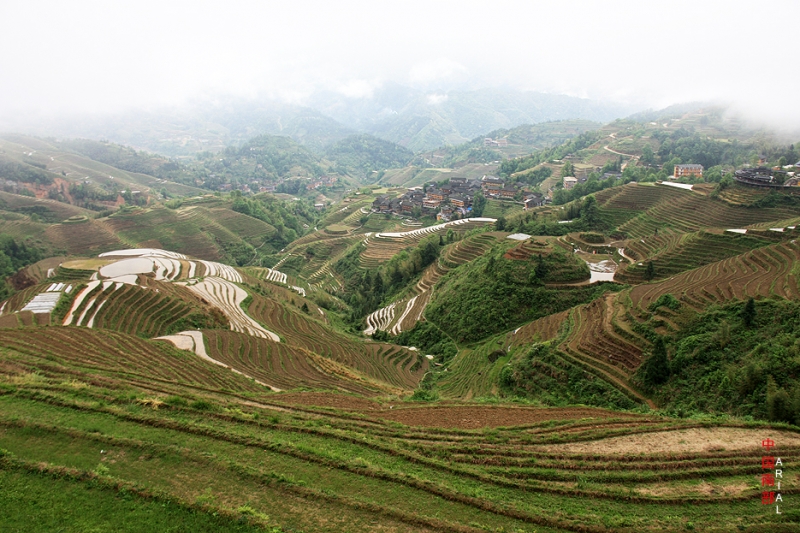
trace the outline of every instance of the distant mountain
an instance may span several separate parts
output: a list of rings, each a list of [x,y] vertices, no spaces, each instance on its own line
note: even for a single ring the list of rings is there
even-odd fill
[[[310,108],[283,103],[272,100],[259,101],[236,99],[227,99],[204,102],[197,102],[181,108],[134,111],[105,116],[56,118],[23,123],[8,122],[0,123],[0,129],[44,136],[79,137],[97,140],[105,140],[170,156],[184,156],[203,151],[219,151],[231,145],[240,145],[252,138],[263,134],[287,136],[316,152],[321,152],[323,148],[357,132]]]
[[[539,150],[563,144],[579,134],[601,128],[601,123],[578,119],[553,121],[534,124],[525,124],[509,129],[499,129],[481,135],[468,142],[453,146],[448,146],[419,154],[416,162],[421,164],[425,162],[439,167],[457,168],[467,164],[480,163],[487,163],[524,156]],[[487,145],[486,138],[493,140]]]
[[[0,129],[41,136],[77,137],[109,141],[170,156],[185,156],[204,151],[216,152],[232,145],[240,145],[259,134],[287,136],[320,155],[330,146],[354,134],[367,133],[399,144],[415,152],[460,144],[497,129],[557,120],[578,119],[605,122],[628,115],[636,109],[619,105],[567,96],[499,89],[429,93],[391,83],[378,89],[369,97],[351,98],[335,92],[322,92],[312,95],[302,106],[265,98],[257,99],[224,98],[194,102],[180,108],[129,111],[112,115],[57,117],[0,122]]]
[[[369,132],[377,136],[400,144],[416,152],[465,142],[494,130],[555,120],[578,119],[605,122],[630,114],[634,108],[568,96],[497,89],[487,89],[472,91],[454,91],[430,94],[395,85],[389,85],[375,91],[370,98],[353,99],[336,93],[319,93],[309,101],[309,105],[349,127]]]

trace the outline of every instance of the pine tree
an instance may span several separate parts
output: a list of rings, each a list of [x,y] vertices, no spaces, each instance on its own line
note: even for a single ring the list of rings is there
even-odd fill
[[[667,355],[666,343],[663,337],[658,337],[655,342],[653,347],[653,351],[650,357],[644,362],[644,380],[647,385],[651,386],[661,384],[667,381],[670,375],[669,361]]]
[[[744,323],[747,328],[753,327],[756,317],[756,309],[753,297],[749,298],[742,311],[741,316]]]
[[[647,264],[645,272],[645,277],[647,280],[651,280],[655,277],[656,273],[655,272],[655,268],[651,260]]]

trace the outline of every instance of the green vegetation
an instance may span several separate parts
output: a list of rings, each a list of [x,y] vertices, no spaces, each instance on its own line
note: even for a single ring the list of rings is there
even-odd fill
[[[546,405],[562,406],[580,404],[626,409],[633,409],[637,404],[606,381],[586,372],[584,368],[571,362],[548,343],[532,345],[528,350],[502,369],[499,380],[504,394],[511,397],[520,397],[536,401]]]
[[[231,209],[235,211],[258,219],[271,225],[277,230],[277,234],[271,239],[275,247],[282,247],[291,242],[306,232],[305,228],[314,223],[317,217],[317,213],[312,206],[302,202],[285,202],[268,195],[260,195],[253,198],[243,198],[238,192],[233,195],[234,200]]]
[[[656,342],[651,358],[663,358],[669,352],[668,379],[653,380],[651,365],[643,365],[642,379],[654,385],[665,384],[654,387],[654,398],[669,411],[687,413],[695,412],[720,413],[800,424],[800,371],[798,351],[800,344],[800,328],[797,321],[800,316],[800,303],[794,301],[749,299],[745,302],[734,302],[710,309],[693,317],[679,332],[663,339],[664,352]]]
[[[256,526],[272,531],[374,529],[375,524],[405,531],[507,529],[552,532],[591,528],[686,530],[686,524],[701,528],[791,524],[797,516],[789,511],[780,516],[747,513],[761,488],[752,486],[756,456],[744,450],[692,451],[677,455],[646,453],[615,462],[617,448],[604,447],[589,453],[572,451],[571,446],[639,433],[655,433],[656,438],[679,439],[681,430],[763,432],[765,427],[716,422],[715,429],[703,430],[696,421],[582,408],[546,410],[505,405],[435,406],[413,404],[377,413],[371,410],[349,411],[293,403],[291,395],[255,393],[247,397],[183,386],[183,381],[149,383],[145,390],[108,365],[96,370],[112,388],[93,386],[91,369],[68,366],[48,360],[50,377],[3,375],[0,415],[4,456],[0,466],[4,493],[24,511],[36,494],[59,509],[73,503],[85,513],[64,512],[59,527],[108,529],[105,511],[128,525],[114,529],[138,531],[136,522],[162,531],[182,519],[198,530],[247,531]],[[488,427],[474,429],[440,422],[448,418],[492,420]],[[4,347],[3,357],[32,363],[37,360]],[[359,401],[348,394],[327,394],[321,400]],[[53,514],[43,512],[41,530],[52,524]],[[721,491],[711,496],[702,492],[708,482]],[[747,488],[732,493],[721,489],[742,485]],[[13,508],[8,516],[21,516]],[[394,420],[414,421],[412,426]]]
[[[157,496],[128,484],[119,485],[115,479],[93,473],[57,467],[44,469],[40,466],[15,459],[6,451],[0,462],[0,511],[2,512],[4,528],[10,531],[43,532],[61,531],[68,532],[112,532],[149,533],[154,531],[243,532],[265,531],[261,526],[248,523],[231,513],[223,517],[217,512],[181,502],[167,495]],[[47,502],[45,510],[42,502]]]
[[[369,182],[380,180],[379,172],[389,168],[397,168],[405,166],[414,156],[413,152],[397,144],[367,134],[348,137],[330,146],[325,152],[326,158],[335,162],[334,170],[340,174],[347,174]]]
[[[6,235],[0,235],[0,300],[4,300],[9,297],[14,290],[13,285],[6,279],[21,269],[26,266],[41,260],[43,256],[42,250],[35,247],[26,245],[25,242],[19,242],[15,239]]]
[[[455,343],[435,325],[429,322],[419,322],[410,330],[404,331],[393,340],[398,344],[416,347],[426,354],[435,355],[435,362],[442,364],[447,363],[457,352],[457,347]]]
[[[48,185],[53,183],[53,178],[39,166],[35,164],[22,164],[11,161],[6,161],[0,160],[0,175],[4,179],[14,181],[21,183],[32,183],[44,185]]]
[[[614,290],[619,286],[612,284],[591,285],[565,288],[547,288],[544,283],[572,281],[588,277],[588,269],[584,263],[557,249],[546,255],[540,254],[526,260],[507,259],[503,256],[504,250],[496,248],[469,264],[455,269],[444,276],[437,286],[434,298],[427,309],[425,316],[458,342],[473,342],[492,334],[507,330],[528,321],[562,311],[580,303],[588,302],[609,290]]]
[[[378,269],[361,269],[361,254],[362,248],[360,243],[353,248],[333,266],[345,281],[343,299],[352,309],[350,319],[352,323],[360,323],[364,316],[381,307],[382,303],[389,300],[405,288],[412,280],[416,280],[424,269],[438,258],[442,244],[438,235],[421,240],[413,249],[400,251]]]
[[[516,173],[530,169],[542,163],[552,160],[559,160],[569,154],[577,152],[590,146],[599,140],[602,135],[599,131],[590,131],[581,134],[568,142],[552,148],[543,150],[529,156],[512,160],[504,161],[500,167],[500,174],[505,177],[509,177]]]

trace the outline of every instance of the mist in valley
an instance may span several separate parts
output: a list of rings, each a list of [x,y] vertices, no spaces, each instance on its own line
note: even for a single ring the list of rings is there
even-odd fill
[[[233,142],[259,133],[290,134],[297,129],[326,128],[336,139],[355,132],[368,132],[418,150],[462,142],[500,128],[566,118],[583,118],[600,122],[684,102],[706,102],[727,107],[729,113],[754,125],[792,131],[800,120],[795,94],[800,75],[790,60],[797,34],[779,23],[798,19],[800,5],[790,1],[709,3],[679,2],[643,5],[635,2],[436,2],[302,2],[284,3],[238,2],[139,2],[129,5],[94,2],[9,2],[0,5],[0,18],[7,21],[0,42],[0,131],[102,138],[153,148],[153,137],[173,136],[182,129],[199,142],[200,131],[224,131],[223,142]],[[437,130],[430,138],[411,138],[407,131]]]

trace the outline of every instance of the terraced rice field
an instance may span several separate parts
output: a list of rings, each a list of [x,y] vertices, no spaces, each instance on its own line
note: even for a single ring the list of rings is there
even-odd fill
[[[346,220],[351,221],[356,220],[362,216],[361,207],[370,208],[375,198],[372,196],[368,196],[363,199],[353,202],[338,208],[334,210],[323,219],[320,223],[321,227],[336,224],[347,224]]]
[[[365,317],[366,328],[363,332],[367,335],[371,335],[377,330],[389,331],[392,335],[397,335],[405,330],[411,329],[422,317],[424,310],[431,298],[434,285],[446,273],[450,270],[475,259],[483,254],[507,234],[502,232],[490,232],[476,235],[447,246],[438,260],[424,270],[420,279],[414,287],[411,295],[378,310]]]
[[[798,298],[799,294],[796,276],[792,272],[795,264],[800,258],[800,248],[797,243],[790,241],[759,248],[738,256],[677,275],[670,279],[659,283],[640,285],[630,290],[631,308],[642,310],[646,309],[662,295],[669,293],[694,309],[700,310],[711,304],[729,300],[765,297]]]
[[[538,342],[546,342],[555,339],[564,326],[570,315],[570,311],[565,311],[540,318],[520,327],[508,334],[506,338],[508,343],[514,345],[523,345]]]
[[[280,338],[274,333],[268,330],[245,313],[241,307],[242,302],[248,297],[248,293],[236,285],[222,278],[207,277],[203,281],[187,285],[188,289],[221,310],[229,320],[232,330],[244,333],[276,342],[280,342]]]
[[[49,227],[45,224],[31,221],[28,217],[21,217],[15,220],[6,220],[0,219],[0,234],[8,235],[16,239],[33,238],[41,238],[45,235],[45,231]]]
[[[126,245],[133,248],[142,247],[158,248],[172,250],[186,255],[215,261],[221,259],[224,254],[211,235],[200,229],[198,222],[188,217],[180,218],[175,211],[164,208],[144,210],[134,210],[130,212],[115,214],[102,222],[114,235],[124,242],[123,246],[118,245],[114,248],[122,248]]]
[[[660,282],[639,285],[617,294],[610,294],[589,304],[573,308],[569,313],[569,330],[558,346],[559,353],[572,364],[576,364],[614,385],[633,400],[644,402],[644,397],[629,384],[629,377],[641,362],[643,350],[649,349],[649,342],[635,333],[630,320],[646,320],[650,318],[650,307],[662,295],[671,294],[691,309],[702,311],[712,304],[755,297],[799,298],[800,294],[796,277],[792,272],[795,264],[800,258],[800,246],[793,242],[783,242],[751,250],[746,253],[682,273]],[[520,329],[525,337],[540,334],[545,341],[547,337],[555,338],[555,324],[544,318]],[[676,328],[666,310],[659,310],[655,316],[670,328]],[[512,344],[516,343],[512,334],[509,339]]]
[[[262,280],[272,282],[274,283],[287,284],[287,275],[277,270],[259,267],[250,267],[246,269],[247,274],[248,274]]]
[[[57,256],[45,259],[27,267],[24,270],[26,277],[38,283],[54,276],[59,266],[66,260],[66,256]]]
[[[92,216],[92,211],[83,208],[52,200],[19,195],[0,191],[0,202],[5,210],[13,212],[26,213],[35,211],[40,213],[46,220],[54,222],[59,222],[67,219],[73,216]]]
[[[278,344],[244,334],[230,331],[208,330],[203,332],[208,344],[208,353],[211,358],[261,382],[282,390],[304,388],[337,390],[367,395],[372,395],[381,392],[387,392],[387,388],[330,359],[300,348],[282,343]]]
[[[189,354],[160,343],[113,331],[82,328],[51,326],[47,328],[0,329],[0,346],[23,354],[37,365],[49,362],[108,375],[121,374],[130,379],[158,387],[160,383],[181,383],[219,389],[250,391],[263,391],[262,387],[243,377],[204,361],[193,354]]]
[[[675,234],[647,237],[646,244],[639,241],[631,241],[625,249],[641,262],[646,260],[653,263],[657,278],[666,278],[682,272],[738,255],[753,249],[771,244],[769,240],[748,235],[718,234],[702,232],[679,235]],[[646,281],[645,274],[646,267],[644,263],[630,265],[616,273],[615,280],[625,283],[641,283]]]
[[[179,217],[183,220],[192,220],[205,230],[214,235],[222,241],[234,242],[241,239],[253,246],[258,247],[263,245],[265,241],[276,234],[277,230],[271,225],[258,219],[237,212],[230,209],[220,208],[207,208],[200,206],[191,206],[178,211]]]
[[[376,268],[404,249],[415,245],[424,237],[432,234],[443,233],[450,229],[454,231],[466,231],[485,224],[494,223],[495,219],[481,218],[473,218],[460,220],[402,232],[387,232],[372,234],[368,234],[363,242],[365,249],[361,255],[361,265],[366,268]]]
[[[90,328],[98,328],[147,337],[155,337],[174,330],[173,325],[185,317],[195,313],[207,314],[211,312],[211,308],[184,288],[167,286],[143,280],[143,286],[109,282],[92,282],[87,286],[85,296],[80,295],[76,297],[74,310],[65,317],[64,325],[84,326]]]
[[[65,249],[68,255],[93,255],[106,251],[126,247],[123,242],[101,222],[90,220],[81,224],[57,224],[48,227],[45,233],[47,239],[59,247]]]
[[[651,531],[735,531],[740,527],[791,530],[794,518],[763,511],[755,478],[762,473],[760,441],[767,435],[777,442],[776,456],[792,457],[800,451],[800,436],[795,432],[755,425],[715,424],[582,407],[546,409],[514,406],[381,404],[342,400],[333,411],[328,397],[311,394],[309,401],[300,401],[297,394],[262,394],[246,398],[203,386],[190,388],[168,378],[145,383],[125,366],[115,366],[92,377],[81,372],[97,363],[78,358],[50,365],[49,373],[35,380],[20,376],[18,367],[3,366],[4,394],[0,396],[0,440],[5,451],[1,470],[10,468],[8,459],[48,469],[47,461],[85,471],[96,468],[99,448],[109,455],[103,463],[114,477],[193,502],[205,492],[214,496],[210,509],[224,514],[246,504],[257,513],[269,514],[269,526],[320,531],[362,530],[475,532],[489,530],[554,532]],[[7,363],[33,366],[44,360],[14,340],[14,347],[3,351]],[[151,408],[163,386],[167,394],[205,399],[198,406]],[[90,381],[126,386],[126,395],[112,396],[92,385]],[[63,379],[69,370],[88,383],[79,389]],[[791,473],[784,494],[793,496],[797,475]],[[143,367],[170,376],[170,369]],[[212,374],[217,368],[203,364],[202,368]],[[76,474],[70,483],[83,483]],[[108,490],[95,482],[95,491]],[[181,375],[178,379],[203,379]]]
[[[693,232],[705,228],[739,228],[770,221],[785,219],[797,216],[797,211],[790,208],[774,208],[750,209],[731,205],[693,192],[661,186],[650,187],[642,185],[624,187],[620,194],[611,198],[602,207],[601,213],[608,220],[615,220],[617,210],[641,213],[616,226],[630,237],[637,238],[654,235],[658,231],[670,230],[683,233]]]
[[[427,361],[416,353],[397,346],[377,343],[366,343],[348,337],[331,329],[301,312],[277,301],[254,294],[248,311],[250,315],[283,337],[289,346],[296,346],[306,351],[354,369],[365,375],[398,388],[415,388],[427,368]]]
[[[596,300],[590,304],[574,308],[571,313],[572,329],[558,347],[561,354],[570,363],[582,368],[615,386],[634,401],[648,403],[644,396],[629,384],[629,377],[642,361],[642,349],[628,339],[620,335],[614,325],[620,316],[620,309],[615,306],[617,294],[609,294],[604,298]]]

